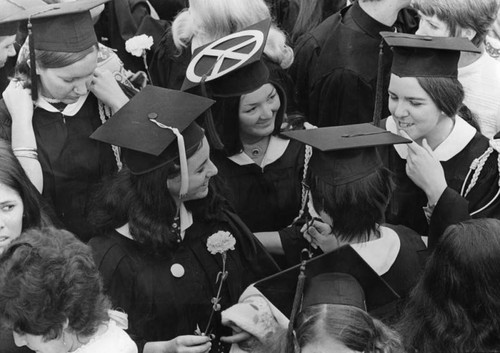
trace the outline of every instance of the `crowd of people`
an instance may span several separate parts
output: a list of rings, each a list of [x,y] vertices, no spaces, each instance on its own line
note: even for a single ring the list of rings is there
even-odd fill
[[[496,35],[499,0],[0,0],[0,273],[0,352],[77,353],[275,352],[282,353],[363,352],[367,353],[500,352],[500,273],[496,260],[500,255],[500,67]]]

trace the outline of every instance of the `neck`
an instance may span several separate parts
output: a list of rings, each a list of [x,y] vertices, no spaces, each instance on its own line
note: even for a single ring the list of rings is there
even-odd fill
[[[475,62],[483,55],[484,51],[484,46],[482,43],[480,47],[482,53],[477,53],[463,52],[460,54],[460,58],[458,63],[458,67],[460,68],[465,67]]]
[[[260,136],[246,135],[240,132],[240,138],[243,145],[244,146],[250,146],[265,142],[269,142],[270,136],[263,136],[265,137]]]
[[[354,239],[350,241],[341,240],[336,236],[337,237],[339,246],[350,244],[364,243],[370,241],[375,240],[380,238],[380,228],[379,224],[376,224],[376,229],[373,231],[363,233]]]
[[[371,17],[377,21],[387,26],[393,26],[396,21],[399,11],[406,6],[401,6],[401,0],[394,1],[390,0],[382,0],[378,1],[358,1],[361,8]]]
[[[439,124],[436,128],[433,129],[432,133],[425,137],[429,146],[434,150],[449,136],[453,129],[454,125],[454,119],[449,117],[445,117]],[[420,145],[422,145],[422,140],[424,139],[420,139],[415,141]]]
[[[90,341],[92,337],[85,337],[83,338],[74,333],[65,333],[65,339],[64,337],[65,346],[68,347],[68,353],[74,352],[75,351]]]

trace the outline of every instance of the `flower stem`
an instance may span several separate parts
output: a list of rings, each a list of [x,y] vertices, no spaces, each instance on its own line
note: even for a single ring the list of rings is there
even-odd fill
[[[146,71],[149,81],[151,85],[153,84],[152,81],[147,62],[147,58],[146,51],[144,50],[142,55],[143,61]]]
[[[220,275],[220,280],[218,288],[216,297],[215,298],[215,303],[213,303],[211,313],[206,327],[203,333],[204,337],[208,334],[209,328],[210,328],[212,319],[216,310],[216,306],[218,305],[221,298],[220,297],[221,292],[223,283],[227,276],[226,269],[226,253],[224,252],[220,255],[222,255],[222,271],[218,273],[217,278],[218,280]]]

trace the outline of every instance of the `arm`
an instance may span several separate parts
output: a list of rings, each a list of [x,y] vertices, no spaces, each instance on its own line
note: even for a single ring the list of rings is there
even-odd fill
[[[118,83],[114,78],[112,73],[108,70],[97,68],[94,72],[94,76],[92,80],[90,90],[98,99],[111,108],[113,114],[117,111],[124,105],[128,102],[129,98],[128,98],[120,87]]]
[[[264,246],[271,254],[284,255],[284,252],[279,233],[278,231],[274,231],[270,232],[261,232],[253,233],[256,237]]]
[[[37,147],[32,121],[33,115],[33,103],[31,97],[31,90],[23,87],[21,82],[12,80],[2,95],[6,106],[12,119],[11,136],[11,143],[15,154],[30,180],[40,193],[43,191],[43,174],[41,166],[34,151],[36,151]]]

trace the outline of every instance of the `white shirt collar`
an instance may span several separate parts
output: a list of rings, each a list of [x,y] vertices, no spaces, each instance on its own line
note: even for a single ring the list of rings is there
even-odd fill
[[[399,237],[395,231],[389,228],[380,225],[380,231],[381,237],[377,239],[362,243],[350,244],[355,251],[363,258],[378,275],[383,275],[389,270],[394,263],[399,253],[401,245]]]
[[[281,138],[273,135],[270,138],[269,144],[263,159],[260,166],[262,168],[274,162],[280,158],[285,152],[290,140]],[[228,158],[238,165],[246,165],[255,163],[246,153],[242,152],[229,157]]]
[[[68,104],[65,108],[61,113],[62,115],[67,116],[73,116],[78,113],[81,108],[85,102],[89,94],[89,91],[86,95],[80,96],[78,100],[74,103]],[[43,96],[39,95],[35,105],[50,112],[61,112],[50,104]]]
[[[192,213],[186,209],[186,208],[183,202],[180,205],[179,213],[180,231],[180,235],[182,239],[184,239],[185,233],[186,230],[193,224],[193,220]]]
[[[447,161],[458,154],[460,152],[466,147],[476,134],[477,130],[469,124],[463,119],[457,115],[454,120],[455,120],[454,127],[449,135],[434,151],[434,155],[440,161]],[[393,133],[398,134],[398,129],[393,117],[391,116],[386,119],[386,129]],[[406,159],[408,152],[408,146],[404,144],[393,145],[397,152],[402,159]]]

